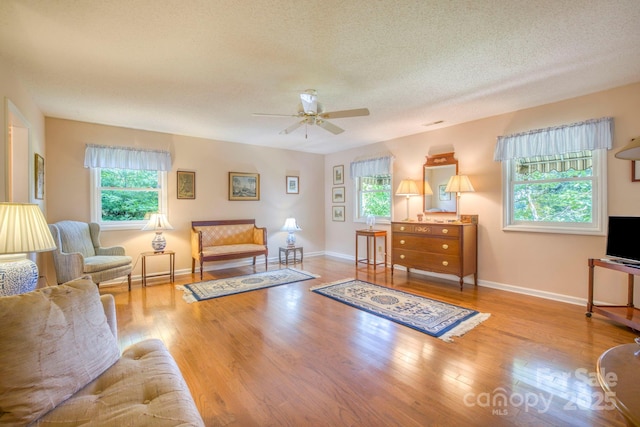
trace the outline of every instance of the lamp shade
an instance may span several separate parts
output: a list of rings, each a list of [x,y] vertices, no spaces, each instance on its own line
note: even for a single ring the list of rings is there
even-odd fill
[[[626,160],[640,160],[640,136],[632,139],[628,144],[615,154],[615,158]]]
[[[464,192],[473,192],[475,191],[467,175],[453,175],[450,179],[445,189],[445,192],[455,192],[459,193]]]
[[[424,195],[433,195],[433,191],[428,181],[425,181],[424,184]]]
[[[4,203],[0,203],[0,254],[15,254],[31,252],[38,252],[54,250],[56,245],[44,216],[38,205],[34,204]]]
[[[172,230],[174,229],[168,221],[165,214],[159,213],[153,213],[150,217],[148,222],[142,229],[142,231]]]
[[[291,217],[286,219],[283,228],[282,226],[282,231],[293,232],[302,230],[298,225],[296,219]]]
[[[414,196],[418,196],[420,193],[419,189],[414,180],[405,179],[401,181],[397,189],[395,194],[398,196],[405,196],[409,197]]]

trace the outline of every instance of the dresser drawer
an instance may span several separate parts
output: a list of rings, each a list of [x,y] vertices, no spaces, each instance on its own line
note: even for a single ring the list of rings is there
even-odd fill
[[[392,224],[392,233],[412,233],[421,235],[440,236],[447,236],[456,237],[460,236],[460,225],[442,224],[420,224],[403,223],[399,224]]]
[[[392,248],[404,249],[404,248],[417,251],[423,251],[443,254],[458,255],[460,250],[460,240],[454,237],[437,237],[425,238],[421,236],[411,234],[399,233],[394,233],[392,237]]]
[[[392,255],[392,260],[393,264],[398,264],[413,268],[423,269],[428,271],[432,271],[453,274],[458,274],[460,267],[460,259],[458,255],[447,255],[398,249],[394,248]]]

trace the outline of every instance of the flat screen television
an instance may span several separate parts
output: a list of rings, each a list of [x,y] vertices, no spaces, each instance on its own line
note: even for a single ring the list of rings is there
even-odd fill
[[[617,261],[634,265],[636,264],[640,265],[640,217],[616,216],[609,216],[606,255],[613,258]]]

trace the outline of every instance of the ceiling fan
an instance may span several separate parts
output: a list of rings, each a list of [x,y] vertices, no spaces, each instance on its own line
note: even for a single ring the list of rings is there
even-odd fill
[[[289,134],[304,124],[305,125],[316,125],[334,134],[344,133],[343,129],[327,121],[326,119],[332,119],[365,116],[369,115],[369,110],[365,108],[354,109],[329,112],[325,112],[322,104],[317,101],[317,91],[314,89],[309,89],[300,94],[300,101],[297,114],[280,114],[254,113],[255,116],[290,117],[296,117],[300,119],[296,123],[281,131],[280,134]]]

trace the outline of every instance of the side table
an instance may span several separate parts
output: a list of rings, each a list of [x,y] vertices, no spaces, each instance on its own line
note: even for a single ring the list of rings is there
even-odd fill
[[[640,345],[631,343],[617,346],[602,353],[597,362],[597,379],[605,394],[600,400],[601,408],[608,409],[613,404],[624,417],[628,426],[635,426],[640,425],[640,384],[639,380],[640,366]]]
[[[381,264],[386,268],[387,262],[387,232],[384,230],[363,229],[361,230],[356,230],[356,240],[355,251],[356,267],[359,262],[374,266],[374,268]],[[384,255],[384,261],[377,262],[376,256],[377,252],[376,243],[378,237],[382,237],[384,241],[383,251]],[[358,259],[358,241],[361,236],[366,238],[366,258],[362,259]],[[373,257],[371,257],[371,249],[373,249]]]
[[[173,283],[175,279],[175,252],[171,250],[166,250],[162,252],[155,252],[151,251],[147,252],[143,252],[141,255],[142,261],[142,286],[146,287],[147,282],[147,278],[154,277],[166,276],[166,275],[170,276],[171,283]],[[146,257],[159,256],[161,255],[169,255],[170,266],[169,273],[161,273],[150,275],[147,274],[146,263]]]
[[[293,252],[293,258],[292,262],[294,263],[303,261],[303,247],[299,246],[292,247],[279,247],[279,263],[283,264],[282,256],[284,252],[285,258],[285,264],[289,264],[289,254]],[[300,256],[299,260],[296,259],[296,253],[299,252]]]

